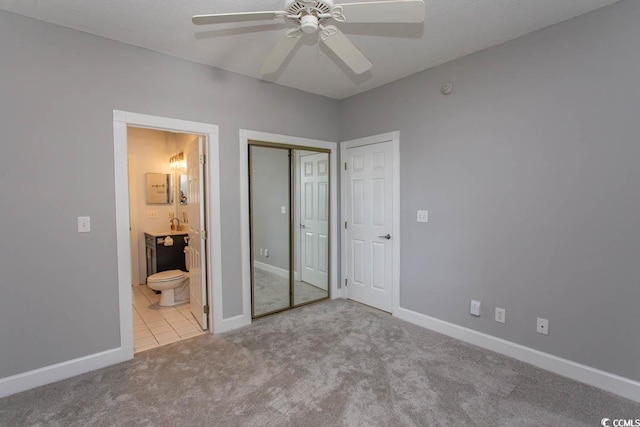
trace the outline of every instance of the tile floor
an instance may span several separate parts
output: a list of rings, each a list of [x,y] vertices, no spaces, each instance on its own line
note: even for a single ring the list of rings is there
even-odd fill
[[[134,352],[136,353],[206,333],[201,328],[191,313],[189,303],[182,304],[172,307],[160,307],[158,303],[160,295],[156,294],[144,284],[132,287],[134,338]]]

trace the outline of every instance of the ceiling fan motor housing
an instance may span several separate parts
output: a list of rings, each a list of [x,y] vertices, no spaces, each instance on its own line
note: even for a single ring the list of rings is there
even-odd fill
[[[296,5],[300,8],[305,7],[305,3],[309,4],[312,3],[316,3],[318,8],[325,9],[323,8],[331,9],[334,5],[334,0],[320,0],[312,1],[310,0],[305,2],[304,0],[285,0],[285,5],[284,10],[288,11],[291,7]]]

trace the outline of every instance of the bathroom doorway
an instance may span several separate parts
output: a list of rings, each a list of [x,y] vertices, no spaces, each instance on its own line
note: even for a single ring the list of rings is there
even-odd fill
[[[220,226],[220,203],[218,126],[214,125],[113,110],[116,211],[118,258],[118,276],[121,352],[129,358],[136,352],[197,334],[219,332],[225,326],[222,317],[222,290]],[[165,299],[163,307],[157,304],[161,298],[144,284],[149,272],[186,275],[199,286],[181,289],[187,293],[175,290],[172,303],[168,306],[168,292],[159,295]],[[132,133],[151,135],[159,136],[165,152],[155,155],[163,159],[152,168],[140,167],[135,151]],[[138,342],[134,345],[134,329],[141,330],[142,323],[146,326],[155,340],[154,344]],[[141,308],[149,311],[145,317],[137,310],[136,301]],[[131,194],[137,201],[130,200],[130,186],[137,188]],[[143,158],[154,155],[142,152]],[[148,248],[155,245],[155,253]],[[133,220],[134,214],[141,220]]]
[[[251,249],[251,306],[252,318],[257,318],[292,308],[329,298],[330,256],[330,149],[325,149],[249,141],[249,202]]]
[[[133,335],[134,353],[207,333],[206,254],[202,243],[206,220],[203,165],[201,161],[205,157],[203,136],[199,135],[128,126],[127,135],[131,248],[131,268]]]

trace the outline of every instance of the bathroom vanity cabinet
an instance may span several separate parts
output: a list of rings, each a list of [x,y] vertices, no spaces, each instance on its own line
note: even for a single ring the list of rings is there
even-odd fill
[[[158,272],[176,269],[186,271],[184,248],[187,246],[188,236],[187,232],[157,233],[150,233],[145,233],[146,251],[147,277]],[[165,246],[165,240],[168,236],[173,240],[173,244],[169,246]]]

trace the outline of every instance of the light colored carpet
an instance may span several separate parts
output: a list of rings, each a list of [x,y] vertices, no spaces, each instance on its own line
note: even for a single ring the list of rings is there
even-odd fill
[[[320,302],[255,321],[251,326],[216,337],[204,335],[144,352],[127,362],[5,398],[0,400],[0,424],[4,426],[48,425],[57,426],[407,426],[599,426],[602,417],[640,419],[640,405],[599,390],[398,320],[386,314],[349,301],[339,300]]]
[[[255,283],[254,290],[254,314],[256,316],[289,307],[289,279],[277,275],[258,268],[254,268],[254,279]],[[328,292],[310,284],[296,280],[294,283],[294,305],[297,305],[325,298],[328,296]]]

